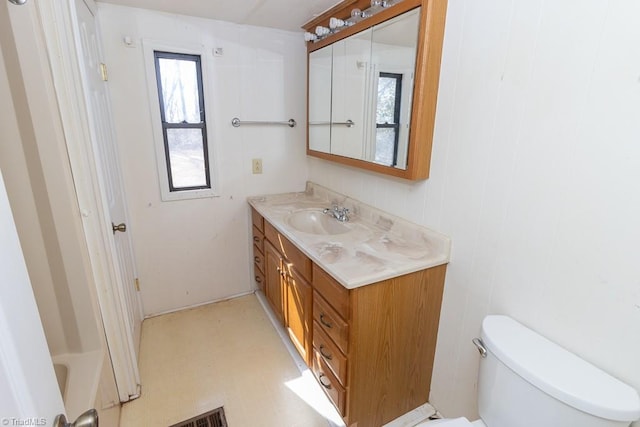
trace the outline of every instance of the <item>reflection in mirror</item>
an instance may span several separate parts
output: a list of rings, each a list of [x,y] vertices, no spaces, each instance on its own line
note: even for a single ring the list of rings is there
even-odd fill
[[[397,166],[397,161],[400,121],[400,108],[402,97],[402,74],[380,72],[378,78],[376,113],[375,154],[374,162],[391,166]]]
[[[364,135],[365,103],[368,85],[368,71],[371,53],[371,29],[368,29],[333,44],[332,106],[331,117],[331,153],[347,157],[362,159],[364,152],[363,139]]]
[[[414,77],[420,12],[418,8],[374,27],[372,39],[371,71],[372,75],[372,109],[370,116],[371,123],[368,127],[370,133],[364,138],[368,146],[366,159],[377,163],[406,170]]]
[[[330,45],[310,53],[309,58],[308,85],[309,96],[308,103],[308,121],[309,125],[308,129],[309,149],[329,153],[330,149],[331,92],[329,89],[331,87],[332,63],[332,46]]]

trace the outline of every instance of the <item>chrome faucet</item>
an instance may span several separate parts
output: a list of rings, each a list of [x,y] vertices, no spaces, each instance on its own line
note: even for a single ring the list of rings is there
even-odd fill
[[[328,214],[334,217],[337,221],[341,222],[345,222],[349,221],[348,212],[349,214],[349,209],[347,208],[341,208],[337,205],[333,205],[332,208],[325,208],[323,211],[324,214]]]

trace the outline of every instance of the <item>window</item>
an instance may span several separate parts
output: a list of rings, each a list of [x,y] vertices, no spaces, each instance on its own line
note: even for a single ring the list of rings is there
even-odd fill
[[[401,104],[402,82],[402,74],[381,72],[379,75],[378,84],[376,115],[376,131],[375,162],[391,166],[397,166]]]
[[[156,158],[159,188],[162,201],[182,200],[218,196],[218,182],[216,174],[212,99],[212,64],[203,46],[195,44],[179,43],[168,43],[152,40],[142,40],[144,54],[151,128]]]
[[[160,111],[168,185],[171,192],[205,189],[211,188],[203,89],[201,60],[199,55],[193,55],[155,51],[154,56]]]

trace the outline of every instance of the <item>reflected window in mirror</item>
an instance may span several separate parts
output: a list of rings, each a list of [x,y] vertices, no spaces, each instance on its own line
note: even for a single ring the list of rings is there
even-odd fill
[[[402,92],[402,74],[380,72],[378,78],[376,110],[376,122],[375,155],[374,162],[389,166],[396,166],[397,162],[399,136],[400,116]]]

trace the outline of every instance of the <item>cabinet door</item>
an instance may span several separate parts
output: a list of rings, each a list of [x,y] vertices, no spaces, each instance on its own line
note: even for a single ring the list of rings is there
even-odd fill
[[[290,337],[293,343],[305,362],[309,365],[311,361],[311,352],[312,340],[311,336],[312,320],[312,290],[311,285],[307,283],[297,271],[291,268],[286,268],[286,293],[287,302],[286,307],[287,329]]]
[[[285,324],[284,314],[285,300],[284,286],[281,267],[282,265],[282,258],[280,254],[266,239],[264,243],[265,253],[265,262],[266,296],[281,324]]]

